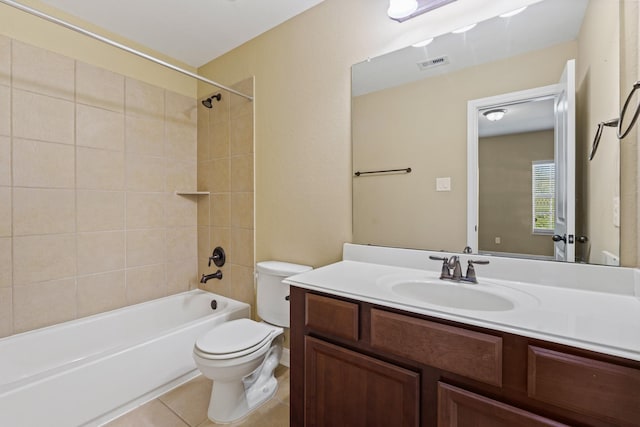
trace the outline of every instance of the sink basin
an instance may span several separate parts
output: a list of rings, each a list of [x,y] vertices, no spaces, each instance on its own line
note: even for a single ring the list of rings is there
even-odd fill
[[[393,276],[387,276],[378,280],[378,285],[388,290],[392,293],[404,299],[410,299],[413,303],[439,306],[453,309],[479,311],[509,311],[520,305],[527,303],[535,303],[535,297],[525,293],[505,286],[484,284],[474,284],[446,281],[430,277],[416,278]]]

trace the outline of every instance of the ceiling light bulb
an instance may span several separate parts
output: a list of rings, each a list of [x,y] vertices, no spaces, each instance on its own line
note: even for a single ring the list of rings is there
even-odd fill
[[[400,19],[406,17],[410,15],[417,10],[418,6],[417,0],[389,0],[389,7],[387,12],[389,17],[395,19]]]
[[[499,17],[504,18],[508,18],[516,15],[524,11],[527,7],[528,6],[525,6],[518,9],[513,10],[509,12],[499,15]]]
[[[478,24],[476,23],[469,25],[458,29],[451,32],[456,34],[463,33],[470,30],[476,26]]]
[[[497,121],[502,119],[506,113],[506,109],[492,109],[494,110],[490,110],[483,112],[483,114],[488,120],[493,121]]]
[[[424,47],[430,44],[434,41],[434,38],[430,38],[425,40],[424,40],[414,44],[412,46],[417,48]]]

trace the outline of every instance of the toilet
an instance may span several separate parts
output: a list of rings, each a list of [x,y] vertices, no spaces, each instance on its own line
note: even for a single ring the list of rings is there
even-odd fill
[[[258,322],[248,319],[240,319],[228,321],[213,328],[196,340],[193,355],[196,365],[203,375],[213,381],[212,393],[208,411],[208,418],[215,423],[230,423],[243,417],[275,395],[278,385],[273,372],[278,365],[282,354],[283,328],[289,328],[289,286],[281,282],[284,278],[313,269],[307,266],[276,261],[265,261],[256,264],[257,290],[256,302],[258,316],[264,321]]]

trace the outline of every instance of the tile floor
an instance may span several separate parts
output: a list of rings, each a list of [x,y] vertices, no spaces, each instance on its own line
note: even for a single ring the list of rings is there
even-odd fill
[[[208,420],[207,413],[211,390],[211,381],[202,376],[200,376],[187,383],[132,411],[109,423],[105,427],[213,427],[221,425]],[[289,427],[289,369],[281,365],[275,371],[279,386],[278,391],[274,397],[247,417],[236,423],[224,425],[234,427]]]

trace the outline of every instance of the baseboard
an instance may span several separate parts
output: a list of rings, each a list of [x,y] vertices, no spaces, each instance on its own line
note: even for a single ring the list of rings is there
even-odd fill
[[[287,367],[290,367],[290,350],[287,348],[283,348],[282,357],[281,355],[280,364],[281,364]]]

